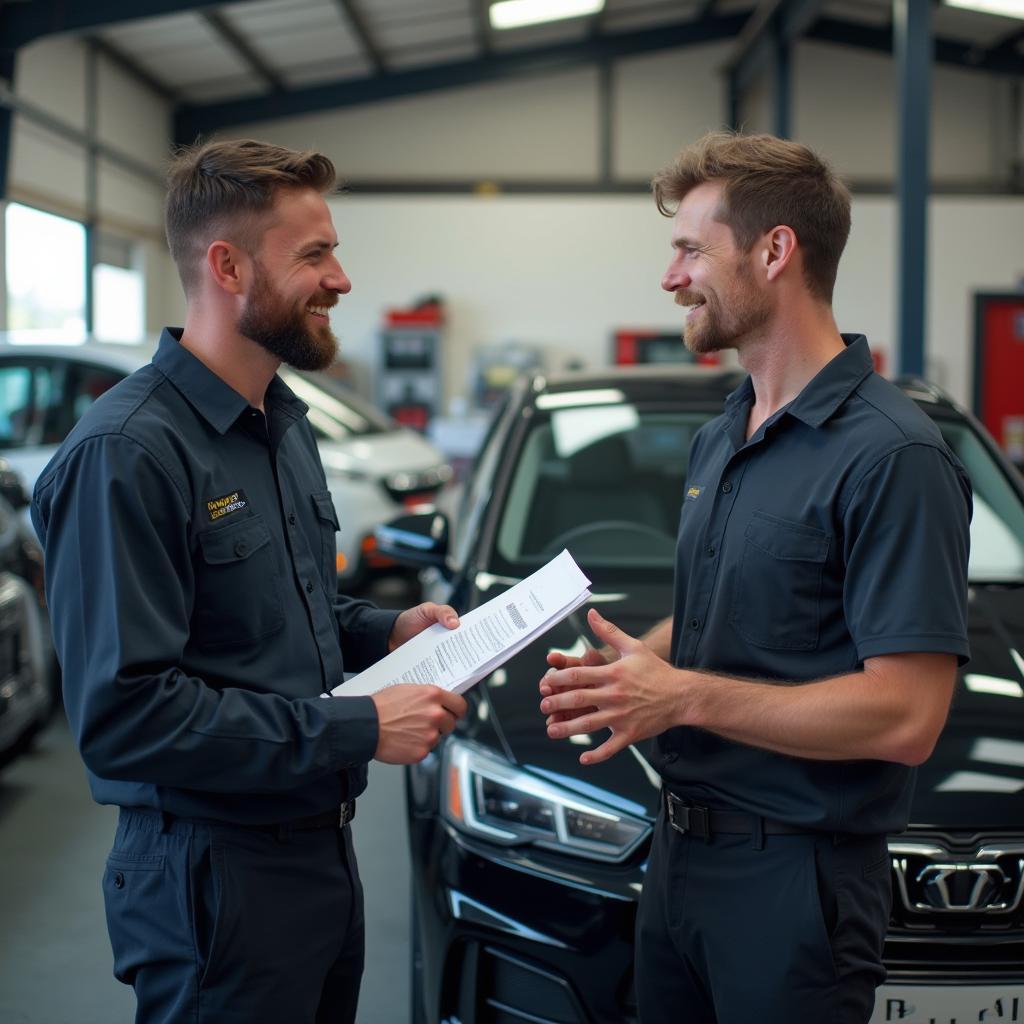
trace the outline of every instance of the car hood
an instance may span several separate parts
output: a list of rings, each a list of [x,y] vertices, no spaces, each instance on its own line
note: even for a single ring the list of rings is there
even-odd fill
[[[423,437],[410,429],[366,435],[343,441],[318,441],[318,447],[327,473],[332,471],[373,476],[381,476],[400,471],[418,471],[437,466],[446,460],[440,450]]]
[[[592,643],[596,641],[586,622],[587,609],[592,606],[630,635],[639,635],[670,612],[665,586],[632,587],[629,593],[611,593],[595,587],[592,600],[582,606],[481,684],[481,697],[495,737],[509,759],[555,783],[634,814],[641,813],[653,818],[657,813],[660,778],[647,761],[641,748],[632,747],[601,764],[583,768],[578,757],[588,747],[569,742],[550,740],[546,734],[544,716],[539,709],[539,680],[547,669],[546,654],[551,648],[577,654],[583,651],[583,638]],[[493,584],[472,603],[492,599],[508,588],[504,584]],[[595,735],[595,746],[602,741]]]
[[[971,586],[969,609],[971,660],[960,672],[950,717],[931,759],[920,768],[910,820],[914,826],[953,829],[1018,829],[1024,814],[1024,585],[985,585]],[[581,653],[583,637],[594,639],[586,623],[586,604],[482,683],[475,713],[486,719],[486,729],[470,724],[469,731],[495,744],[511,761],[570,789],[623,809],[656,816],[660,781],[638,745],[601,764],[585,768],[577,762],[585,746],[547,739],[537,685],[546,668],[545,655],[550,648]],[[639,635],[670,612],[670,589],[663,584],[631,587],[627,593],[602,593],[596,586],[592,604],[629,635]],[[486,590],[472,589],[469,607],[499,595],[508,586],[485,576]]]
[[[971,659],[960,673],[949,718],[931,758],[919,770],[911,818],[913,825],[927,828],[941,825],[978,829],[1019,828],[1024,818],[1024,609],[1024,584],[972,584],[969,593],[969,632]]]

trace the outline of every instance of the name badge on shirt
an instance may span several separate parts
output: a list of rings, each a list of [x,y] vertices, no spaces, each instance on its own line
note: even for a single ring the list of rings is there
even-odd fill
[[[244,490],[240,489],[218,498],[211,499],[206,502],[210,522],[215,522],[231,514],[241,511],[247,507],[248,503]]]

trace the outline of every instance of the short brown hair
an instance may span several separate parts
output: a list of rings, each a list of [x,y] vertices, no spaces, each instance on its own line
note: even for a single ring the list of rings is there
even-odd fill
[[[176,152],[168,170],[165,209],[165,227],[169,249],[178,269],[186,295],[198,284],[201,263],[209,243],[221,236],[253,253],[258,246],[264,220],[280,190],[310,188],[324,194],[336,188],[336,171],[329,157],[313,151],[296,151],[261,141],[245,139],[208,142],[184,148]]]
[[[705,182],[721,182],[724,186],[722,204],[715,218],[730,227],[739,247],[748,252],[756,239],[779,224],[792,228],[804,253],[803,265],[808,289],[819,298],[831,303],[839,261],[850,233],[850,192],[823,159],[806,146],[767,134],[747,135],[730,132],[711,132],[683,150],[673,164],[657,173],[651,183],[659,212],[671,217],[684,195]]]

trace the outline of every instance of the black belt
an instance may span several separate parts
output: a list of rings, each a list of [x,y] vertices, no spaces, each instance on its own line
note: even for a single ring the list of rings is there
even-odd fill
[[[318,830],[327,828],[340,829],[352,821],[355,815],[355,799],[344,803],[339,807],[314,815],[299,818],[275,824],[241,826],[271,833],[276,835],[289,832]]]
[[[164,830],[176,822],[230,828],[267,833],[282,839],[295,832],[329,829],[341,829],[354,819],[356,800],[350,800],[335,808],[313,815],[293,819],[277,823],[241,823],[227,822],[204,818],[180,817],[167,812],[144,810],[140,812],[157,814],[162,820]]]
[[[815,830],[767,820],[756,815],[739,812],[721,811],[698,805],[678,797],[669,791],[664,790],[667,819],[671,827],[682,834],[710,839],[714,834],[767,835],[801,835],[814,834]]]

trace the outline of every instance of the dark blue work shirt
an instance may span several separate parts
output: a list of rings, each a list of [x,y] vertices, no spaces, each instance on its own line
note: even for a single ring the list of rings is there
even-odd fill
[[[153,361],[102,396],[72,431],[37,482],[31,516],[45,548],[46,584],[69,717],[96,801],[239,823],[274,823],[325,811],[360,793],[378,740],[378,721],[371,698],[320,698],[343,680],[343,667],[357,671],[384,655],[395,614],[336,594],[335,514],[305,405],[275,376],[266,394],[264,416],[179,343],[181,331],[164,331]]]
[[[941,652],[967,660],[967,572],[971,491],[966,473],[944,443],[935,424],[898,389],[875,373],[865,338],[844,335],[848,347],[819,372],[798,396],[746,439],[748,415],[755,396],[749,379],[727,399],[724,413],[700,429],[693,443],[681,516],[677,554],[672,651],[674,665],[742,677],[800,683],[857,671],[869,657],[898,653]],[[696,728],[674,728],[657,738],[657,765],[670,789],[712,806],[739,808],[774,820],[826,830],[871,833],[898,831],[906,826],[913,781],[911,768],[877,760],[833,761],[802,759],[740,744]]]

